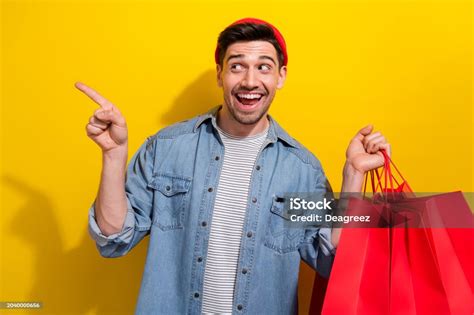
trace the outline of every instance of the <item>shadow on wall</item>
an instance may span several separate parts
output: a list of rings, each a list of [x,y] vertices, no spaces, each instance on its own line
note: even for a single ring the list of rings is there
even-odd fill
[[[204,72],[185,88],[181,93],[174,101],[169,111],[159,117],[158,122],[161,126],[163,124],[168,125],[191,118],[197,115],[207,112],[209,109],[222,103],[222,93],[217,84],[216,74],[215,70],[209,70]]]
[[[28,301],[39,301],[43,303],[43,307],[40,311],[32,309],[31,313],[52,314],[83,314],[94,310],[98,314],[130,314],[134,312],[135,304],[139,289],[146,251],[146,245],[142,244],[133,250],[128,256],[117,259],[107,259],[100,256],[86,230],[79,246],[71,250],[65,250],[63,240],[61,236],[59,224],[54,214],[58,210],[53,208],[51,200],[42,192],[31,187],[26,183],[9,176],[3,176],[3,183],[20,193],[25,201],[24,205],[17,210],[8,233],[18,238],[31,248],[35,260],[31,290],[28,296]]]

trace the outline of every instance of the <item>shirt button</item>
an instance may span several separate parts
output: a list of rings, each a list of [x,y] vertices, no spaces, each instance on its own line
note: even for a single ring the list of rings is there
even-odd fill
[[[164,188],[168,191],[172,188],[170,186],[166,186],[166,188]]]
[[[206,227],[207,226],[207,222],[206,221],[202,221],[201,223],[202,227]]]
[[[216,156],[215,159],[217,161],[221,158],[218,156]]]
[[[252,237],[253,233],[250,231],[247,232],[247,237],[250,237],[248,238]]]
[[[211,188],[210,186],[208,189],[208,192],[212,192],[213,190],[212,186]]]
[[[203,258],[202,257],[198,257],[197,260],[198,262],[202,262]]]
[[[243,309],[243,307],[240,303],[238,306],[237,304],[237,310],[239,310],[239,311]]]
[[[242,274],[247,274],[248,270],[245,268],[242,269]]]
[[[252,200],[253,203],[256,203],[257,202],[257,198],[255,197],[253,197]]]
[[[199,298],[200,295],[197,291],[195,294],[194,292],[194,297],[197,298]]]
[[[256,167],[256,170],[260,170],[261,168],[260,164],[259,166],[258,164]]]

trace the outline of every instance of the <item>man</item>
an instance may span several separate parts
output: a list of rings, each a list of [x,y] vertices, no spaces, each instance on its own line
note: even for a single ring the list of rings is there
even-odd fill
[[[81,83],[75,85],[101,106],[90,119],[86,128],[88,136],[99,145],[103,153],[103,167],[98,195],[90,210],[90,232],[104,258],[126,255],[146,235],[150,235],[149,247],[136,314],[198,314],[202,313],[291,314],[296,312],[299,263],[302,259],[324,276],[328,277],[338,233],[325,228],[288,228],[287,219],[283,212],[283,193],[300,192],[326,193],[330,188],[319,162],[309,151],[291,137],[267,113],[277,90],[283,87],[286,77],[288,56],[283,36],[273,25],[257,19],[243,19],[232,24],[220,34],[215,54],[218,84],[223,90],[224,104],[203,115],[167,127],[147,139],[132,158],[127,169],[127,129],[124,117],[116,107],[90,88]],[[381,149],[391,150],[381,133],[372,133],[369,125],[358,132],[348,147],[342,191],[361,191],[364,173],[383,164]]]

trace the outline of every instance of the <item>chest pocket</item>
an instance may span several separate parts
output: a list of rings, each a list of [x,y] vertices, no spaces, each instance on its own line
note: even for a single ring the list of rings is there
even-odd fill
[[[270,213],[269,224],[268,223],[264,245],[280,253],[286,253],[296,251],[302,241],[304,234],[304,229],[294,225],[290,227],[290,216],[285,210],[285,204],[286,198],[277,195],[273,197]]]
[[[148,187],[155,190],[154,197],[154,211],[153,224],[154,224],[164,231],[178,229],[182,229],[184,220],[185,211],[188,207],[189,199],[189,192],[192,179],[168,174],[155,174],[148,186]]]

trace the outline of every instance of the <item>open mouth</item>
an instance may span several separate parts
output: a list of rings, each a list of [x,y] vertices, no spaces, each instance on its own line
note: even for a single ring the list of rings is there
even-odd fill
[[[245,109],[252,109],[256,107],[260,102],[263,97],[263,94],[259,93],[237,93],[235,94],[234,94],[239,103],[244,106],[242,107]]]

